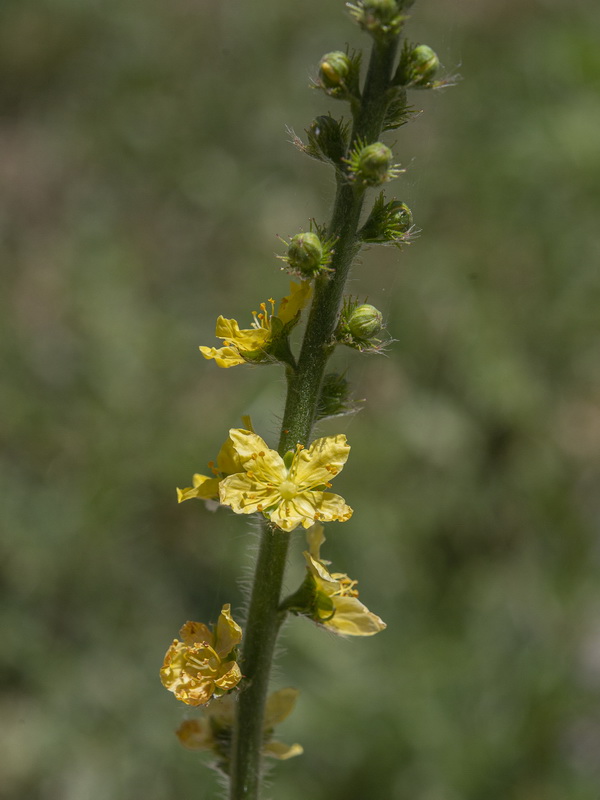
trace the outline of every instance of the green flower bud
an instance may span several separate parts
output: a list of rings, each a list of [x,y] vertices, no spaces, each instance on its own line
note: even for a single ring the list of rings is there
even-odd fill
[[[317,153],[317,156],[324,156],[329,159],[334,163],[339,163],[345,155],[348,135],[347,126],[332,117],[328,115],[321,115],[316,118],[307,131],[309,144],[309,154]]]
[[[344,375],[337,373],[329,373],[325,375],[321,389],[317,410],[317,420],[348,413],[356,407],[351,398],[350,387]]]
[[[375,37],[384,39],[399,33],[406,17],[400,12],[404,4],[399,0],[356,0],[356,3],[347,3],[350,14],[363,29]]]
[[[366,146],[358,153],[354,170],[358,177],[363,180],[366,184],[373,186],[383,183],[389,176],[389,172],[392,162],[393,155],[391,151],[387,146],[380,142],[377,142]]]
[[[363,304],[354,309],[348,319],[347,324],[348,331],[356,339],[364,341],[370,339],[378,334],[383,329],[383,316],[379,310],[370,304]]]
[[[420,44],[411,51],[409,57],[409,70],[410,82],[417,86],[424,86],[429,83],[440,67],[440,61],[435,52],[425,44]]]
[[[287,261],[291,269],[307,277],[312,277],[318,272],[322,264],[324,253],[323,246],[320,239],[315,233],[308,232],[296,234],[291,240],[287,254]]]
[[[336,89],[343,87],[345,80],[349,74],[351,69],[351,61],[348,55],[341,51],[334,51],[325,55],[321,60],[319,66],[319,73],[321,82],[326,89]]]
[[[364,0],[362,6],[365,12],[377,18],[380,23],[387,24],[394,20],[398,13],[398,5],[396,0]]]
[[[399,201],[393,201],[390,210],[390,217],[388,227],[392,227],[396,231],[400,233],[405,233],[413,226],[413,216],[411,210],[406,204]]]

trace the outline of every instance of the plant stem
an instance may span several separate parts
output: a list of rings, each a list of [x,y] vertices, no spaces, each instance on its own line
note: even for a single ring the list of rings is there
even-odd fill
[[[241,664],[246,683],[239,695],[238,710],[232,752],[230,800],[258,800],[260,796],[262,729],[266,697],[275,644],[284,614],[280,611],[279,606],[290,535],[264,522],[250,601]],[[352,261],[358,250],[357,232],[365,191],[351,184],[345,175],[338,172],[336,197],[328,235],[336,238],[331,275],[316,279],[314,294],[297,368],[288,370],[288,390],[278,452],[283,455],[299,443],[307,445],[313,427],[324,371],[332,349],[331,343],[342,302],[344,288]],[[355,116],[352,141],[374,142],[379,137],[389,99],[388,92],[399,36],[384,43],[374,42],[361,101]]]

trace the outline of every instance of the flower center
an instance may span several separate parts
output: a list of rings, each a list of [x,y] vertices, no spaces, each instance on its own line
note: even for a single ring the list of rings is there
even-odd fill
[[[293,481],[286,480],[281,483],[278,488],[279,493],[284,500],[290,500],[297,496],[299,492],[297,485]]]

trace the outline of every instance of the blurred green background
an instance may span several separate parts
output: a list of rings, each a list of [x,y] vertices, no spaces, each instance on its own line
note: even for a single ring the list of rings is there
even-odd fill
[[[200,357],[196,346],[212,343],[218,313],[246,322],[259,300],[286,293],[287,279],[275,258],[285,237],[330,214],[332,173],[293,150],[285,125],[300,133],[317,114],[346,108],[307,87],[321,54],[335,48],[369,46],[337,1],[153,0],[1,0],[0,15],[1,300],[2,648],[1,800],[161,800],[216,797],[218,782],[202,756],[182,750],[172,732],[189,713],[159,683],[158,670],[167,647],[185,619],[215,620],[224,601],[240,609],[254,540],[244,519],[191,502],[177,507],[174,491],[214,457],[229,427],[251,412],[257,430],[274,444],[285,386],[278,368],[220,370]],[[391,189],[412,208],[423,236],[402,252],[376,247],[360,256],[349,289],[383,308],[396,343],[385,358],[338,352],[336,364],[347,369],[365,409],[358,416],[321,425],[319,434],[346,432],[354,451],[335,487],[356,510],[350,523],[329,526],[325,555],[360,582],[362,600],[389,623],[387,631],[368,641],[341,641],[298,619],[286,627],[273,685],[300,687],[301,699],[280,738],[303,743],[306,754],[275,769],[269,795],[287,800],[597,800],[600,795],[600,599],[598,534],[600,459],[600,146],[600,9],[592,0],[433,0],[415,4],[409,35],[436,48],[448,72],[465,78],[454,90],[412,95],[423,115],[387,139],[407,171]],[[301,574],[301,533],[291,556],[289,589]]]

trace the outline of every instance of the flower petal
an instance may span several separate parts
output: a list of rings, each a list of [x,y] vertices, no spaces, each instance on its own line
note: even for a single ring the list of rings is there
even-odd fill
[[[303,527],[308,528],[313,524],[316,519],[326,522],[333,521],[346,521],[353,515],[353,509],[347,505],[342,497],[336,494],[326,492],[314,491],[306,491],[293,500],[297,503],[301,497],[303,501],[308,501],[314,510],[314,515],[312,519],[307,516],[303,522]]]
[[[222,664],[219,671],[220,673],[214,680],[215,685],[220,689],[227,691],[235,688],[243,676],[236,661],[231,662],[226,662]]]
[[[305,551],[303,554],[307,562],[308,569],[315,579],[320,590],[324,592],[328,595],[334,595],[339,589],[339,582],[334,579],[322,563],[314,558],[309,552]]]
[[[287,470],[281,456],[275,451],[270,449],[261,437],[254,433],[243,429],[231,429],[229,433],[233,446],[246,470],[252,472],[260,482],[269,483],[279,483],[287,479]]]
[[[299,694],[299,690],[292,688],[285,688],[274,692],[268,697],[265,708],[265,713],[263,726],[265,730],[269,729],[280,723],[287,718],[294,708]]]
[[[219,495],[219,479],[199,474],[194,474],[193,479],[193,487],[181,489],[177,488],[177,497],[179,503],[191,499],[216,499]]]
[[[303,512],[298,510],[297,506],[299,497],[297,497],[292,500],[281,500],[277,506],[272,509],[265,512],[273,524],[285,531],[289,532],[298,527],[301,523],[304,524],[305,518]],[[312,524],[312,518],[309,523]]]
[[[243,466],[240,458],[235,449],[232,439],[228,436],[227,440],[223,444],[218,454],[216,463],[218,471],[224,475],[228,475],[237,473],[243,471]]]
[[[315,440],[308,449],[300,450],[295,456],[290,472],[290,476],[299,487],[306,489],[325,484],[341,471],[348,457],[350,448],[343,433],[334,437],[325,437]]]
[[[192,750],[213,749],[215,742],[210,724],[207,718],[203,717],[198,719],[192,719],[184,720],[177,730],[176,735],[182,745],[188,749]]]
[[[286,760],[295,756],[300,755],[304,752],[302,746],[299,744],[287,745],[281,742],[276,741],[272,741],[263,746],[263,751],[264,755],[276,758],[280,760]]]
[[[280,500],[279,494],[271,488],[263,485],[250,478],[247,473],[237,473],[222,480],[219,486],[220,502],[231,507],[234,512],[240,514],[249,514],[261,511]]]
[[[318,561],[320,558],[320,549],[326,538],[324,534],[324,526],[319,523],[316,523],[307,530],[307,540],[309,548],[309,552],[312,557]]]
[[[219,338],[225,339],[242,352],[247,351],[253,351],[263,348],[270,336],[270,331],[263,328],[240,329],[237,321],[233,319],[227,319],[220,316],[217,320],[215,335]]]
[[[205,624],[188,620],[182,627],[180,631],[180,636],[183,642],[188,646],[192,646],[196,644],[202,644],[207,643],[212,646],[213,640],[213,634]]]
[[[296,315],[306,304],[312,293],[312,288],[309,281],[303,281],[299,283],[293,282],[290,283],[290,294],[281,299],[276,316],[285,324],[291,321]]]
[[[325,623],[328,628],[339,635],[354,636],[370,636],[384,630],[387,626],[379,617],[371,612],[355,597],[332,597],[335,610],[333,617]]]
[[[214,359],[218,367],[227,368],[241,364],[245,363],[245,359],[242,357],[237,349],[233,347],[225,347],[219,348],[200,346],[199,349],[203,356],[207,359]]]
[[[242,629],[233,619],[230,612],[230,604],[225,604],[222,608],[217,624],[214,636],[215,636],[214,648],[221,658],[226,657],[240,642],[242,638]]]

